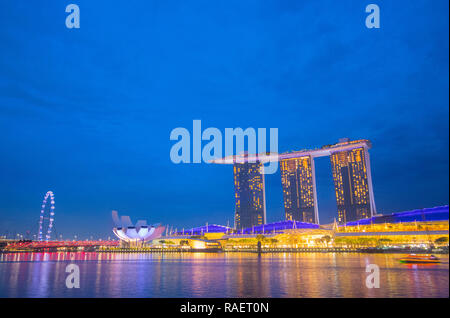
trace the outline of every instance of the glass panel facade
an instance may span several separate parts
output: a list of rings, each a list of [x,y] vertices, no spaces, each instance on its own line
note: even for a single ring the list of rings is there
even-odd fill
[[[365,153],[365,149],[363,147],[350,150],[333,153],[330,157],[335,188],[336,199],[338,211],[338,220],[340,224],[361,219],[367,218],[371,216],[369,190]]]
[[[246,228],[266,223],[265,210],[265,199],[264,176],[261,172],[262,163],[252,163],[246,162],[244,163],[234,163],[234,170],[235,202],[235,228],[238,229]]]
[[[282,181],[284,204],[286,220],[290,220],[313,223],[317,223],[315,217],[314,204],[314,194],[313,173],[310,156],[290,159],[284,159],[280,161],[281,181]]]

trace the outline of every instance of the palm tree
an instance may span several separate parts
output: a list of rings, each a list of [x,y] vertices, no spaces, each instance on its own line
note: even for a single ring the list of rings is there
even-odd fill
[[[322,237],[322,240],[326,242],[326,243],[327,248],[330,241],[331,241],[331,237],[328,235],[326,235]]]
[[[379,239],[378,242],[379,245],[387,245],[387,243],[391,243],[392,241],[391,239],[385,238],[381,238],[383,239]]]
[[[448,237],[441,237],[437,239],[436,238],[435,243],[438,245],[443,245],[447,243],[448,243],[449,240]]]
[[[256,240],[262,242],[266,240],[264,239],[266,239],[264,235],[259,234],[256,236]]]

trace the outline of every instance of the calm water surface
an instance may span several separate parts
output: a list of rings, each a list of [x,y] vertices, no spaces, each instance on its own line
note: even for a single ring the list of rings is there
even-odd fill
[[[0,254],[0,297],[449,297],[449,255],[440,255],[443,263],[434,265],[403,265],[397,260],[403,255],[389,254],[332,254],[320,253],[264,254],[259,257],[255,254],[198,253],[174,254],[124,254],[102,253],[20,253],[16,254]],[[80,266],[80,289],[67,289],[65,282],[67,275],[65,268],[71,262]],[[377,264],[380,269],[380,289],[368,289],[365,284],[367,274],[365,270],[367,264]]]

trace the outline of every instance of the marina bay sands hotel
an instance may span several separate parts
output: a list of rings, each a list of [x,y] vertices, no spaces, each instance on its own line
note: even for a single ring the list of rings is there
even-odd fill
[[[212,163],[221,164],[233,164],[234,172],[235,200],[235,229],[247,228],[266,223],[265,192],[265,186],[264,175],[261,171],[261,166],[270,161],[278,161],[280,166],[286,219],[319,224],[319,219],[314,161],[316,157],[330,156],[338,214],[338,220],[340,224],[374,216],[376,212],[372,183],[369,153],[371,146],[370,140],[350,141],[348,138],[344,138],[334,145],[329,145],[313,150],[305,150],[280,154],[271,153],[255,155],[244,154],[213,160]]]

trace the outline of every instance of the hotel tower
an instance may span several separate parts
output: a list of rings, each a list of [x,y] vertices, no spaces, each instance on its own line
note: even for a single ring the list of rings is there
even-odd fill
[[[267,162],[279,162],[281,173],[285,214],[285,219],[290,220],[319,224],[319,219],[316,186],[314,159],[320,157],[330,157],[331,165],[336,197],[339,224],[375,216],[376,212],[372,183],[369,152],[371,145],[370,141],[365,139],[352,141],[347,138],[341,138],[337,144],[326,145],[316,149],[297,151],[279,154],[274,153],[248,154],[233,156],[212,160],[211,163],[222,164],[233,164],[234,168],[235,204],[235,229],[247,228],[266,223],[264,176],[260,170],[261,166]]]
[[[371,201],[373,197],[371,183],[369,154],[365,146],[349,150],[336,152],[332,153],[330,157],[334,184],[335,188],[336,199],[338,214],[338,221],[342,224],[350,221],[354,221],[370,217],[374,214],[373,208],[375,203]]]
[[[259,162],[252,163],[250,162],[245,162],[243,163],[234,163],[234,170],[235,202],[235,227],[237,230],[267,223],[266,222],[265,197],[264,176],[260,170],[263,165]]]
[[[313,223],[318,223],[316,216],[316,210],[317,206],[315,203],[315,189],[314,162],[311,156],[304,156],[304,157],[285,159],[280,160],[281,179],[282,183],[284,203],[285,215],[286,220],[292,220]]]

